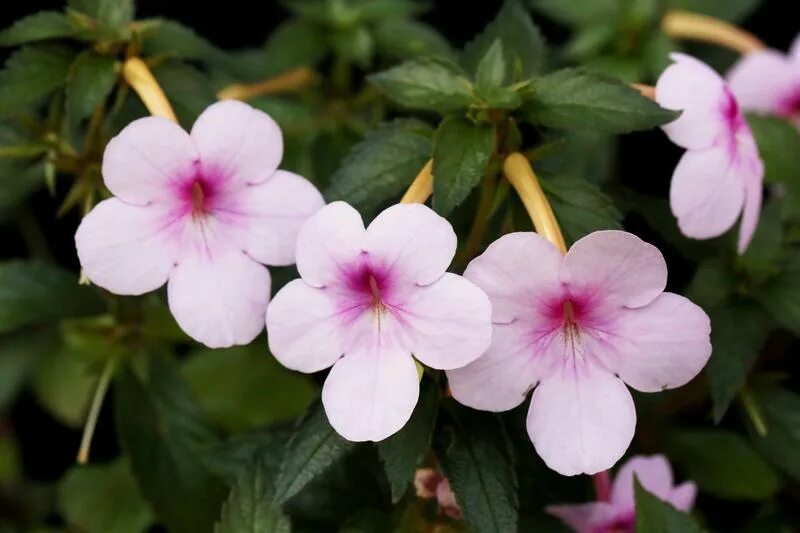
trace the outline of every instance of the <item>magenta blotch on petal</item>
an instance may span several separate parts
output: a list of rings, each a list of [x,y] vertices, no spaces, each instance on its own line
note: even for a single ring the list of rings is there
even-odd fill
[[[711,353],[709,319],[702,310],[681,296],[664,292],[667,274],[665,261],[657,249],[633,235],[619,231],[598,231],[576,242],[562,260],[553,255],[555,248],[535,233],[521,233],[503,236],[469,265],[464,276],[488,292],[493,307],[504,312],[495,315],[492,342],[485,354],[465,367],[446,371],[454,399],[471,407],[493,411],[509,410],[523,402],[529,390],[534,389],[527,422],[528,432],[537,452],[549,467],[564,475],[591,474],[610,468],[624,454],[634,434],[637,413],[626,385],[648,392],[681,386],[694,377],[706,363]]]
[[[490,300],[482,290],[462,277],[445,272],[455,252],[455,235],[449,223],[424,205],[397,204],[381,213],[366,229],[357,211],[344,202],[333,202],[311,217],[300,230],[297,248],[297,265],[302,279],[291,282],[276,295],[265,316],[272,354],[286,367],[309,373],[333,366],[323,388],[323,403],[331,425],[341,435],[351,441],[382,440],[399,430],[408,421],[420,392],[414,357],[432,368],[447,369],[464,365],[478,358],[488,348],[492,333]]]
[[[102,168],[105,184],[116,197],[100,203],[84,218],[76,234],[76,247],[83,271],[92,282],[116,294],[141,294],[158,288],[167,281],[169,305],[179,325],[191,337],[213,348],[250,343],[263,329],[263,318],[270,295],[270,274],[263,265],[284,265],[293,263],[295,242],[302,223],[325,204],[321,195],[311,183],[295,174],[277,170],[283,149],[280,129],[268,115],[240,102],[220,102],[209,107],[201,114],[190,134],[166,118],[150,117],[134,121],[107,144]]]

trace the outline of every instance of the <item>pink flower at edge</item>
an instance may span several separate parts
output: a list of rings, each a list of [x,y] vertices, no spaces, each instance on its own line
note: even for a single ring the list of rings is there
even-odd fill
[[[775,50],[768,49],[743,55],[729,72],[727,78],[730,87],[743,110],[774,114],[792,120],[800,129],[800,35],[794,41],[788,54],[785,55]]]
[[[351,441],[382,440],[404,427],[418,399],[419,381],[414,358],[435,369],[449,369],[463,366],[481,355],[489,344],[492,332],[490,301],[480,289],[462,277],[446,272],[456,250],[456,236],[449,222],[422,204],[397,204],[380,213],[366,229],[359,213],[345,202],[332,202],[308,220],[299,233],[296,256],[300,278],[289,283],[276,294],[267,312],[266,321],[271,352],[286,367],[310,374],[332,366],[322,391],[322,401],[330,423],[339,434]]]
[[[645,489],[682,512],[691,511],[696,496],[697,488],[693,482],[685,482],[674,486],[672,470],[666,458],[660,454],[654,456],[636,456],[624,463],[619,470],[613,484],[610,500],[579,504],[552,505],[546,508],[547,512],[557,517],[578,533],[628,532],[633,533],[635,525],[634,475]]]
[[[698,374],[711,355],[710,322],[703,310],[682,296],[664,291],[667,278],[666,262],[657,248],[624,231],[597,231],[577,241],[564,256],[553,245],[535,233],[511,233],[500,238],[467,266],[464,276],[486,292],[492,303],[494,328],[492,342],[485,354],[465,367],[446,372],[452,394],[457,401],[477,409],[499,412],[521,405],[530,390],[534,389],[527,419],[527,430],[536,450],[547,465],[563,475],[592,474],[608,469],[624,454],[634,434],[636,414],[632,397],[625,384],[646,393],[681,386]]]
[[[444,476],[434,469],[428,468],[420,468],[415,471],[414,482],[417,497],[424,499],[429,499],[436,498],[440,512],[449,517],[457,520],[463,518],[463,513],[450,486],[449,482]]]
[[[189,134],[172,121],[156,117],[140,118],[123,129],[105,148],[102,169],[105,184],[115,197],[100,202],[82,221],[74,239],[83,271],[92,282],[116,294],[137,295],[152,291],[167,283],[169,307],[180,327],[191,337],[213,348],[250,343],[264,328],[263,318],[270,296],[270,275],[264,265],[292,265],[296,236],[302,223],[325,204],[321,195],[311,183],[298,175],[277,169],[283,154],[282,134],[277,124],[266,114],[240,102],[228,101],[211,105],[200,115]]]
[[[737,249],[739,253],[744,253],[757,227],[761,206],[764,169],[752,134],[740,110],[736,99],[723,79],[707,65],[685,54],[674,53],[670,56],[675,62],[664,71],[656,84],[656,101],[665,108],[681,111],[681,116],[662,128],[673,143],[687,149],[673,173],[670,194],[670,204],[682,233],[691,238],[706,239],[720,236],[729,230],[742,215]]]

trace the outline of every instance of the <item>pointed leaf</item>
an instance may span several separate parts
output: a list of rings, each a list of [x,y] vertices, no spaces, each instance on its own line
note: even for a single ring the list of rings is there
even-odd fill
[[[800,447],[800,395],[783,388],[764,385],[753,390],[753,395],[757,407],[763,417],[766,428],[766,435],[759,435],[753,431],[752,439],[757,449],[774,464],[779,467],[796,481],[800,481],[800,456],[797,452]]]
[[[479,63],[476,69],[476,85],[478,90],[482,95],[500,87],[503,83],[506,67],[505,57],[501,40],[497,39],[490,47]]]
[[[369,80],[385,93],[389,98],[399,104],[410,108],[437,111],[441,113],[467,108],[473,100],[473,88],[471,83],[457,67],[448,61],[438,58],[423,58],[406,62],[387,70],[370,76]]]
[[[66,89],[66,110],[72,132],[79,122],[89,116],[96,107],[104,102],[113,89],[117,81],[117,63],[114,59],[98,55],[91,50],[87,50],[79,55],[71,67]]]
[[[678,511],[671,504],[664,502],[643,488],[637,478],[634,483],[636,506],[636,533],[699,533],[704,532],[688,514]]]
[[[262,460],[255,460],[249,466],[242,471],[226,502],[223,504],[221,518],[215,527],[215,533],[289,533],[291,529],[289,520],[278,507],[272,505],[272,497],[274,480],[273,473]]]
[[[26,106],[66,83],[72,61],[75,54],[68,48],[48,45],[46,46],[24,47],[14,53],[7,61],[4,68],[0,73],[0,117],[5,117],[18,112]]]
[[[445,38],[434,28],[426,24],[414,20],[391,19],[380,22],[377,26],[375,33],[377,51],[386,56],[403,60],[424,56],[437,56],[455,60],[455,54],[452,48]]]
[[[0,32],[0,46],[14,46],[42,40],[72,36],[75,31],[69,23],[67,16],[63,13],[52,11],[41,11],[18,20],[11,26]]]

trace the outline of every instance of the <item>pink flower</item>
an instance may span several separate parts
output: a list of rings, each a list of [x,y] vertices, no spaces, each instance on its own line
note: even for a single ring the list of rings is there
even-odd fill
[[[136,120],[110,141],[104,154],[102,170],[105,184],[115,197],[100,202],[81,222],[75,237],[81,267],[92,282],[116,294],[136,295],[155,290],[168,281],[168,304],[180,327],[191,337],[213,348],[250,343],[263,329],[263,319],[270,296],[270,275],[262,264],[283,265],[293,264],[295,240],[301,223],[325,204],[320,194],[310,182],[297,175],[277,169],[283,150],[281,130],[268,115],[240,102],[227,101],[207,107],[189,133],[167,119],[152,117]]]
[[[720,236],[731,228],[741,215],[741,224],[738,242],[738,253],[743,253],[752,238],[758,222],[762,198],[763,166],[753,136],[740,111],[735,97],[722,78],[708,66],[690,56],[675,53],[670,56],[676,62],[668,67],[657,81],[656,100],[662,107],[682,111],[680,117],[662,128],[675,144],[687,149],[674,171],[670,193],[670,204],[681,231],[688,237],[702,239]]]
[[[422,204],[395,205],[380,213],[366,230],[357,211],[344,202],[333,202],[314,215],[301,229],[297,245],[297,267],[302,278],[291,282],[278,292],[269,308],[266,319],[270,349],[283,366],[309,374],[333,366],[323,386],[322,399],[330,423],[339,434],[351,441],[382,440],[404,427],[419,397],[419,379],[414,358],[435,369],[458,368],[477,358],[488,346],[491,335],[491,306],[485,293],[460,276],[445,272],[456,251],[456,235],[447,221]]]
[[[485,252],[470,263],[464,275],[487,293],[492,303],[494,328],[491,346],[484,355],[466,367],[446,372],[454,399],[473,408],[497,412],[511,409],[521,404],[535,386],[527,419],[527,431],[539,455],[549,467],[564,475],[591,474],[610,468],[624,453],[634,433],[637,412],[625,383],[643,393],[681,386],[693,378],[707,362],[711,352],[709,320],[704,311],[684,297],[664,291],[667,277],[666,263],[657,248],[623,231],[598,231],[578,240],[564,257],[550,242],[534,233],[511,233],[496,240]]]
[[[788,55],[769,49],[744,55],[734,66],[728,75],[728,82],[741,107],[746,110],[775,114],[794,121],[800,128],[800,35],[793,42]]]
[[[630,459],[620,468],[614,481],[609,500],[582,504],[559,505],[549,506],[546,510],[560,519],[578,533],[635,532],[635,522],[634,475],[645,489],[662,500],[669,503],[679,510],[687,512],[692,508],[697,490],[696,485],[688,481],[674,487],[672,471],[668,462],[663,455],[654,456],[638,456]]]
[[[448,480],[436,470],[429,468],[423,468],[415,470],[414,483],[416,494],[419,498],[426,499],[436,498],[440,512],[453,519],[461,519],[463,515],[462,511],[449,484]]]

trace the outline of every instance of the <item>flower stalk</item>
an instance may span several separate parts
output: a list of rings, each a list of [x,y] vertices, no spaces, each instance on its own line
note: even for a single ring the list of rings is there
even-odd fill
[[[88,463],[92,439],[94,434],[101,409],[112,378],[116,367],[117,359],[110,359],[105,365],[98,381],[84,428],[79,450],[77,457],[77,462],[82,465]]]
[[[433,182],[432,171],[433,160],[429,160],[413,181],[399,203],[425,203],[432,193]]]
[[[151,115],[168,119],[177,122],[177,117],[163,90],[144,61],[137,57],[131,57],[126,60],[122,68],[123,77],[138,95]]]
[[[643,84],[633,83],[629,86],[634,89],[638,91],[642,96],[651,100],[655,101],[656,97],[656,90],[654,86]]]
[[[317,82],[317,75],[312,69],[306,66],[302,66],[288,71],[275,77],[251,84],[233,84],[223,88],[217,94],[218,99],[223,100],[232,99],[246,101],[261,96],[301,91]]]
[[[710,16],[679,10],[671,10],[666,13],[662,20],[661,27],[665,34],[676,39],[692,40],[714,44],[733,50],[742,54],[747,54],[765,48],[765,44],[754,35],[736,26]]]

